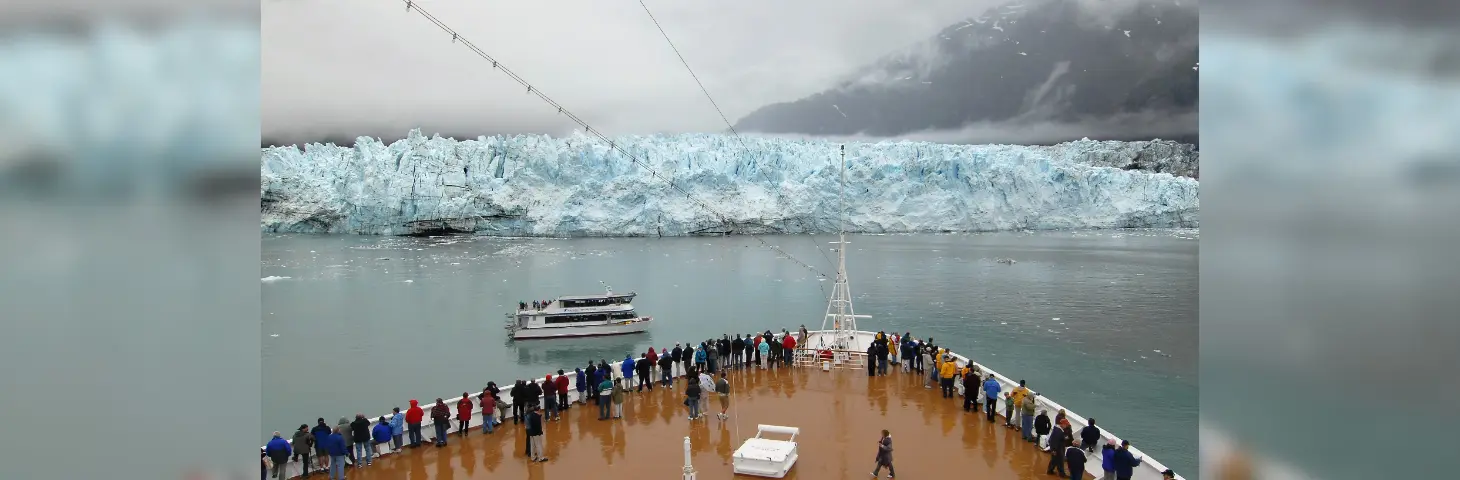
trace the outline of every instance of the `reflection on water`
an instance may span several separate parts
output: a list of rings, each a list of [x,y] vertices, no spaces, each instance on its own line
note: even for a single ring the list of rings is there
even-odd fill
[[[532,371],[555,372],[559,369],[569,371],[575,367],[586,367],[586,362],[576,365],[570,364],[567,360],[585,358],[597,363],[600,359],[610,363],[623,359],[625,355],[632,353],[636,360],[645,350],[635,350],[647,341],[652,344],[654,339],[650,332],[636,334],[565,339],[545,339],[521,340],[510,343],[507,347],[516,351],[517,364],[526,367],[531,367]]]

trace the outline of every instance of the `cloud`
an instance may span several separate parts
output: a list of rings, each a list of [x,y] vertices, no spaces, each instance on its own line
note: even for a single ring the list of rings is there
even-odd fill
[[[262,57],[262,135],[267,138],[301,139],[361,135],[393,136],[415,127],[461,135],[532,132],[563,134],[577,126],[539,101],[417,14],[406,12],[402,2],[394,0],[298,0],[261,3]],[[425,0],[420,5],[589,123],[610,134],[724,130],[725,126],[638,3],[565,0],[550,2],[472,2],[457,0]],[[828,87],[858,67],[934,33],[961,18],[977,14],[999,2],[992,0],[926,0],[911,8],[901,2],[813,0],[793,2],[677,2],[650,0],[646,3],[732,122],[766,103],[796,99]]]

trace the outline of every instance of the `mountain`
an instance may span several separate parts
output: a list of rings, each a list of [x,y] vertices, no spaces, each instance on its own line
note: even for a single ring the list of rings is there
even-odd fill
[[[1192,0],[1049,0],[1008,4],[949,26],[925,41],[893,53],[857,71],[829,89],[798,100],[764,106],[736,122],[737,131],[780,134],[896,136],[931,131],[976,130],[972,138],[943,138],[956,144],[968,141],[1047,144],[1087,137],[1106,140],[1175,139],[1195,144],[1197,138],[1198,80],[1198,9]]]

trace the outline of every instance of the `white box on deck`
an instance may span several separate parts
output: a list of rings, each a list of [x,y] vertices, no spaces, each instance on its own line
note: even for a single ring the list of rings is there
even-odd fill
[[[769,425],[760,425],[756,437],[747,439],[743,445],[735,451],[732,462],[734,473],[775,478],[782,478],[788,473],[798,458],[798,449],[794,438],[799,432],[798,428]],[[767,433],[787,434],[791,436],[791,440],[775,440],[762,437]]]

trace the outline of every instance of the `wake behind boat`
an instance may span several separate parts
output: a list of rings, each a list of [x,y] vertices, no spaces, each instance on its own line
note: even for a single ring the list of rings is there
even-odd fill
[[[639,316],[631,303],[637,293],[615,294],[609,288],[604,295],[562,296],[549,301],[519,302],[518,312],[507,314],[507,326],[509,339],[540,339],[614,335],[640,333],[646,331],[652,321],[652,317]]]

